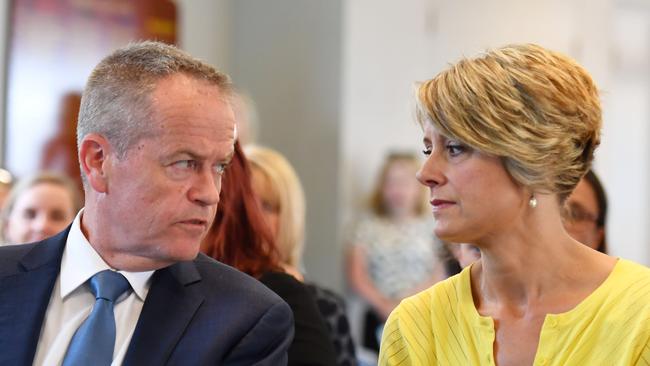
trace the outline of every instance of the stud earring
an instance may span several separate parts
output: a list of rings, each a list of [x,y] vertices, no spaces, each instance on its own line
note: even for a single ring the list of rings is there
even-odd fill
[[[535,208],[536,208],[538,203],[536,198],[533,194],[529,200],[529,206],[534,209]]]

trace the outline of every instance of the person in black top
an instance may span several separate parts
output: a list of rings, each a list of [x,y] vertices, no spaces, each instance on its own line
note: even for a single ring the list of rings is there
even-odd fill
[[[289,349],[288,365],[336,365],[334,347],[329,338],[327,327],[314,298],[308,287],[285,272],[279,263],[279,258],[271,232],[265,222],[258,204],[252,191],[250,167],[241,149],[240,144],[236,143],[233,159],[222,179],[222,189],[220,195],[220,206],[213,224],[202,245],[202,251],[220,262],[230,265],[258,279],[288,303],[293,312],[295,327],[295,337]]]

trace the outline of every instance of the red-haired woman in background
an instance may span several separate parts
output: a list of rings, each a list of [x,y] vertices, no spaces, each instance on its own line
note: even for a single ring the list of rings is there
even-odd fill
[[[236,143],[234,158],[222,179],[222,186],[218,211],[213,224],[202,245],[203,252],[221,262],[232,266],[258,279],[287,302],[293,311],[295,326],[294,340],[289,349],[289,365],[335,365],[335,351],[329,337],[325,323],[309,290],[305,285],[286,273],[281,268],[273,237],[265,221],[252,189],[250,168],[238,142]]]

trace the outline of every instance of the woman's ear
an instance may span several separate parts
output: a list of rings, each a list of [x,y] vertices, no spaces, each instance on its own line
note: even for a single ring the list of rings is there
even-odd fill
[[[107,177],[107,168],[108,158],[111,152],[111,145],[105,137],[98,134],[93,133],[85,135],[79,146],[79,158],[81,170],[87,181],[90,188],[99,193],[107,193],[108,186]]]

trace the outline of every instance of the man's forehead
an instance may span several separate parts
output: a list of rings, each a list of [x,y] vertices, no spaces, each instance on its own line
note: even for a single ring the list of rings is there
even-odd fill
[[[162,110],[172,110],[184,104],[191,104],[196,108],[207,108],[212,109],[216,108],[230,115],[234,114],[232,111],[232,103],[230,99],[229,92],[224,90],[217,85],[206,81],[180,75],[176,76],[171,75],[158,81],[147,97],[151,114],[155,114]]]

